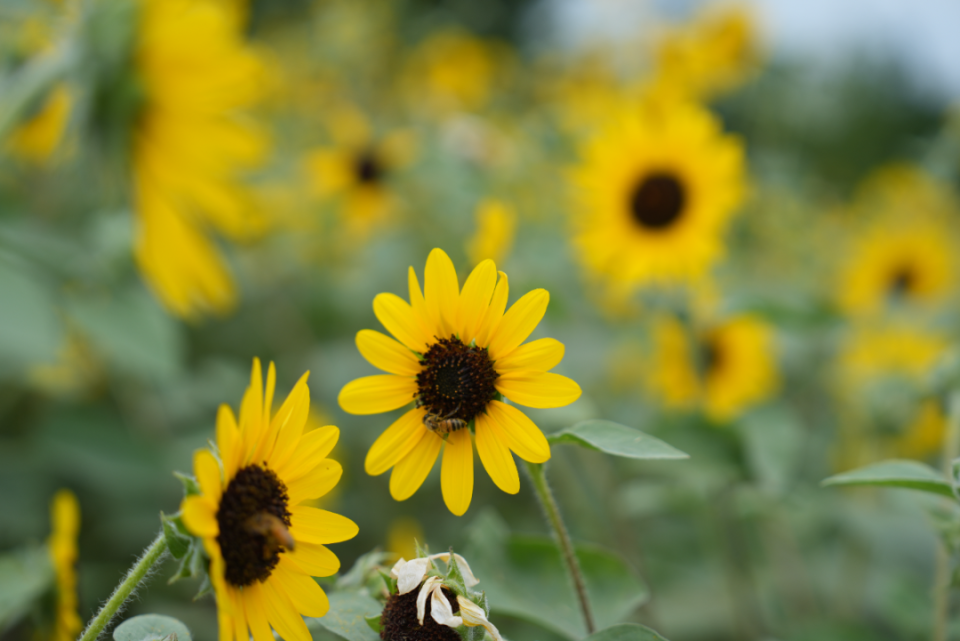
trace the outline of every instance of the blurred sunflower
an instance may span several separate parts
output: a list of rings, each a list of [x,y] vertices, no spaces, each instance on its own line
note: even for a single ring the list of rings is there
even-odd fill
[[[545,314],[550,295],[542,288],[525,294],[507,310],[508,278],[488,259],[472,271],[461,292],[452,262],[441,249],[434,249],[427,259],[423,291],[411,266],[408,273],[410,304],[390,292],[377,295],[373,307],[377,318],[397,340],[370,329],[357,333],[358,350],[372,365],[390,374],[364,377],[350,382],[341,390],[338,401],[345,411],[355,414],[375,414],[395,410],[416,400],[416,406],[408,410],[378,438],[366,456],[365,468],[369,475],[379,475],[391,468],[390,490],[394,500],[406,500],[421,486],[443,447],[441,482],[444,501],[452,513],[462,516],[470,505],[473,488],[473,434],[480,459],[494,483],[510,495],[519,492],[519,476],[511,451],[527,461],[540,464],[550,458],[550,448],[540,429],[521,411],[501,400],[503,396],[518,404],[538,408],[562,407],[580,397],[580,387],[569,378],[549,372],[564,357],[564,345],[548,337],[521,345]]]
[[[76,565],[78,553],[77,540],[80,523],[79,504],[74,494],[68,490],[62,489],[56,493],[50,507],[52,529],[48,545],[56,580],[56,617],[51,641],[72,641],[77,638],[82,626],[82,622],[78,614]]]
[[[910,423],[894,445],[895,455],[920,460],[925,460],[938,453],[943,445],[944,434],[946,430],[946,419],[938,403],[934,400],[926,400],[918,407],[914,420]]]
[[[72,102],[71,95],[65,84],[59,82],[49,93],[42,102],[37,111],[11,133],[7,143],[10,152],[21,159],[38,164],[46,163],[51,158],[61,142],[68,123]]]
[[[477,224],[476,232],[469,240],[466,247],[468,256],[473,264],[478,264],[485,259],[500,261],[508,254],[513,244],[516,224],[516,214],[512,207],[498,200],[487,199],[479,203],[475,211],[475,216]]]
[[[853,327],[850,334],[843,343],[839,358],[839,370],[845,389],[862,389],[883,377],[900,376],[916,381],[926,374],[949,347],[949,341],[939,333],[901,324],[867,324]]]
[[[245,239],[258,232],[262,224],[237,178],[240,172],[261,162],[267,149],[263,133],[241,113],[260,96],[264,68],[259,53],[244,42],[240,11],[231,3],[214,0],[143,0],[135,53],[135,68],[143,95],[133,136],[134,199],[138,225],[135,255],[144,277],[167,308],[179,316],[190,318],[207,312],[226,313],[236,302],[235,286],[226,263],[207,231],[214,229],[233,239]]]
[[[647,375],[647,385],[667,406],[676,408],[699,407],[712,419],[723,422],[733,420],[749,408],[771,396],[778,389],[779,379],[773,354],[773,333],[768,325],[753,317],[738,316],[713,325],[704,331],[689,330],[673,317],[660,318],[655,324],[653,333],[654,349]]]
[[[304,433],[310,402],[306,373],[301,377],[275,415],[271,413],[276,377],[272,362],[269,367],[265,391],[259,359],[254,359],[251,380],[241,403],[238,422],[229,406],[222,405],[217,416],[216,442],[219,459],[207,449],[198,450],[194,457],[194,472],[202,493],[185,497],[182,507],[183,521],[192,534],[201,537],[210,561],[209,575],[217,597],[220,641],[246,641],[251,633],[255,641],[274,641],[271,627],[286,640],[309,640],[311,636],[300,614],[321,617],[329,610],[329,600],[312,576],[329,576],[339,571],[339,559],[324,545],[347,540],[357,535],[357,525],[338,514],[303,505],[304,501],[323,495],[335,486],[341,475],[341,465],[327,457],[338,439],[339,430],[331,425]]]
[[[722,132],[720,122],[703,107],[679,103],[668,109],[624,109],[612,117],[607,125],[583,147],[581,164],[572,176],[577,189],[574,216],[575,244],[588,271],[606,277],[615,289],[631,289],[647,283],[697,280],[723,253],[723,233],[727,223],[743,199],[745,188],[744,150],[739,140]]]
[[[314,150],[305,158],[305,165],[314,193],[321,198],[339,199],[341,217],[348,231],[361,237],[366,237],[375,226],[383,224],[398,205],[398,200],[390,183],[396,172],[411,161],[413,150],[413,140],[409,131],[397,130],[377,139],[373,133],[369,122],[354,109],[339,109],[331,118],[330,130],[335,142],[335,147]]]

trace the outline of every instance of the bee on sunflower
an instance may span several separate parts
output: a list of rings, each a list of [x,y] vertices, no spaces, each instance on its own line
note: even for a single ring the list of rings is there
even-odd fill
[[[670,407],[679,408],[699,407],[712,419],[719,422],[730,422],[748,409],[768,398],[776,391],[779,379],[773,354],[773,333],[769,325],[754,317],[745,315],[730,318],[712,325],[701,331],[687,329],[674,317],[661,318],[654,324],[654,349],[647,375],[647,386]]]
[[[582,147],[582,162],[572,174],[575,189],[574,244],[589,274],[605,278],[612,290],[630,291],[647,284],[691,282],[701,278],[724,253],[723,234],[729,221],[744,198],[745,186],[744,148],[738,139],[723,133],[719,121],[705,108],[687,103],[677,103],[669,106],[624,107]]]
[[[200,538],[209,561],[208,575],[217,598],[220,641],[246,641],[251,634],[256,641],[273,641],[271,628],[288,641],[312,638],[300,614],[321,617],[329,610],[329,599],[312,577],[333,575],[339,569],[339,560],[325,545],[347,540],[357,535],[357,526],[346,517],[303,504],[329,492],[340,479],[342,467],[327,457],[338,440],[339,430],[331,425],[304,433],[310,404],[306,373],[302,376],[276,413],[272,412],[276,375],[271,362],[264,386],[259,359],[254,360],[250,381],[236,418],[228,405],[221,406],[217,419],[216,454],[206,449],[195,452],[194,469],[198,491],[185,496],[181,510],[183,524],[191,535]]]
[[[135,255],[142,274],[164,305],[178,316],[189,318],[210,312],[223,313],[231,309],[237,298],[231,272],[208,232],[214,229],[235,240],[248,238],[259,231],[263,223],[238,179],[240,173],[262,162],[267,146],[263,132],[243,114],[262,94],[264,64],[259,53],[244,41],[241,14],[231,4],[212,0],[141,0],[139,22],[133,61],[142,96],[138,106],[132,138],[134,204],[137,220]]]
[[[452,261],[441,249],[434,249],[427,259],[423,291],[412,266],[408,273],[410,303],[391,293],[381,293],[373,300],[374,313],[395,339],[373,330],[361,330],[355,339],[360,353],[373,365],[389,374],[369,376],[349,382],[337,397],[341,408],[351,414],[378,414],[414,404],[377,439],[365,458],[366,473],[377,476],[392,468],[389,491],[395,500],[409,499],[422,484],[443,448],[441,483],[445,503],[452,513],[463,516],[470,504],[473,490],[473,444],[492,481],[510,495],[519,492],[519,476],[511,451],[530,463],[542,463],[550,458],[550,448],[542,432],[524,413],[504,400],[535,408],[561,407],[575,401],[582,391],[573,380],[548,371],[561,362],[565,346],[551,337],[524,343],[543,317],[550,294],[541,288],[527,293],[507,309],[508,278],[490,259],[479,263],[460,288]]]

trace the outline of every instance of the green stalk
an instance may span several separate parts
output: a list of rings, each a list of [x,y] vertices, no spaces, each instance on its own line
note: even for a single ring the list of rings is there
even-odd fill
[[[949,596],[951,580],[950,558],[944,542],[939,541],[936,553],[936,566],[933,590],[933,611],[934,617],[932,637],[933,641],[946,641],[949,616]],[[960,391],[952,391],[947,398],[947,422],[943,444],[943,470],[953,486],[954,482],[953,462],[960,453]]]
[[[574,586],[576,595],[580,605],[588,636],[596,630],[582,572],[569,535],[561,516],[558,505],[546,480],[544,464],[537,464],[526,462],[526,468],[531,478],[538,499],[549,524],[552,528],[556,537],[565,563]]]
[[[79,641],[95,641],[100,634],[106,627],[124,603],[138,586],[147,576],[151,570],[163,557],[167,550],[167,541],[162,531],[144,552],[117,587],[107,602],[90,622]]]

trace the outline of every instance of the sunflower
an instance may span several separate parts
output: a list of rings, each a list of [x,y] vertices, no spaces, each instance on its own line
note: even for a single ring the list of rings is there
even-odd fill
[[[719,121],[702,107],[678,103],[667,109],[623,109],[584,146],[582,163],[573,176],[577,191],[574,241],[583,263],[591,273],[607,277],[614,289],[630,289],[645,283],[696,280],[723,254],[722,236],[725,226],[744,196],[744,152],[740,141],[722,133]]]
[[[487,259],[498,261],[508,254],[514,241],[516,222],[516,213],[512,207],[498,200],[487,199],[479,203],[475,211],[477,226],[476,232],[467,243],[467,252],[473,264],[479,264],[482,260]]]
[[[8,143],[10,151],[19,158],[37,164],[45,163],[52,157],[62,139],[68,123],[72,101],[71,95],[65,84],[58,82],[44,99],[38,111],[11,133]]]
[[[51,637],[52,641],[72,641],[77,638],[83,623],[78,614],[76,565],[78,553],[77,548],[77,539],[80,523],[79,505],[74,493],[64,489],[57,492],[51,504],[51,515],[52,531],[48,542],[48,546],[56,580],[56,620]]]
[[[250,238],[262,225],[237,179],[239,172],[262,161],[266,147],[262,132],[240,113],[259,97],[264,68],[258,53],[243,41],[240,14],[231,4],[214,0],[142,0],[140,22],[134,61],[143,96],[133,135],[132,158],[134,181],[134,202],[138,226],[134,255],[145,278],[166,307],[181,317],[194,317],[206,312],[226,313],[236,302],[235,288],[229,269],[208,232],[215,229],[234,239]]]
[[[343,516],[303,505],[304,501],[321,496],[335,486],[341,475],[341,465],[327,458],[340,433],[333,425],[304,433],[310,404],[306,373],[302,376],[275,415],[271,413],[276,378],[273,363],[269,366],[265,392],[259,359],[254,359],[251,380],[240,405],[239,422],[228,406],[221,406],[217,419],[216,442],[219,459],[207,449],[196,451],[194,469],[201,493],[185,497],[182,507],[184,525],[201,539],[210,561],[209,574],[218,602],[219,635],[220,641],[247,641],[249,632],[256,641],[273,641],[272,627],[283,639],[308,641],[311,637],[300,615],[322,617],[329,608],[328,598],[311,576],[330,576],[339,570],[339,559],[324,545],[350,539],[358,533],[357,525]]]
[[[758,319],[744,315],[725,320],[702,331],[688,330],[675,318],[662,318],[655,324],[653,333],[655,348],[647,379],[648,385],[669,407],[701,407],[708,416],[717,421],[726,422],[734,419],[747,409],[770,397],[778,388],[778,374],[772,353],[773,337],[770,327]]]
[[[547,337],[523,344],[544,315],[550,296],[544,289],[531,290],[507,309],[508,278],[490,259],[482,262],[470,273],[461,292],[452,262],[442,250],[434,249],[427,259],[423,291],[412,267],[408,271],[410,303],[391,293],[380,293],[373,302],[374,313],[396,340],[374,330],[361,330],[356,339],[359,351],[372,365],[390,374],[363,377],[347,384],[339,393],[339,405],[349,413],[366,415],[387,412],[416,402],[377,439],[365,457],[366,473],[377,476],[392,468],[390,491],[395,500],[406,500],[421,486],[443,448],[441,483],[445,505],[458,517],[468,510],[473,490],[473,440],[485,469],[499,489],[512,494],[519,492],[519,477],[511,451],[527,461],[540,464],[550,458],[550,448],[540,429],[522,412],[502,398],[530,407],[551,408],[570,404],[580,396],[580,387],[569,378],[549,372],[564,356],[564,345]]]
[[[335,111],[331,119],[331,131],[336,145],[311,151],[304,161],[314,194],[325,199],[339,199],[342,218],[348,232],[364,238],[375,225],[382,224],[399,205],[390,183],[395,173],[409,162],[412,154],[412,140],[409,133],[400,129],[378,138],[374,134],[368,121],[355,110],[344,108]]]

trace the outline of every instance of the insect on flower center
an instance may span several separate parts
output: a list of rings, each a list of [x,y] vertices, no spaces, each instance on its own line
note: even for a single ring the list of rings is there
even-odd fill
[[[426,408],[428,413],[443,419],[460,419],[466,423],[483,411],[496,394],[494,383],[498,375],[493,366],[486,349],[466,345],[459,339],[453,336],[448,339],[440,339],[430,347],[421,360],[421,372],[417,375],[418,393],[418,406]]]
[[[417,597],[420,591],[419,587],[405,594],[392,594],[386,602],[380,619],[381,629],[380,636],[383,641],[461,641],[460,635],[452,628],[437,623],[431,616],[431,598],[426,601],[426,614],[422,627],[419,623],[417,615]],[[459,604],[452,592],[443,588],[442,593],[450,604],[453,612],[459,614]]]
[[[355,160],[354,172],[357,180],[363,184],[373,184],[381,182],[385,173],[385,169],[380,160],[372,150],[366,150],[359,155]]]
[[[668,228],[680,217],[683,212],[686,199],[683,185],[673,176],[667,173],[652,173],[642,178],[630,196],[629,206],[634,219],[643,229],[654,230],[662,230]]]
[[[280,551],[292,549],[294,543],[289,531],[291,524],[286,487],[273,471],[257,463],[240,469],[224,491],[216,517],[220,533],[217,538],[225,563],[225,578],[231,584],[238,587],[250,585],[255,581],[264,581],[278,563]]]

